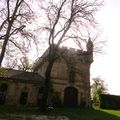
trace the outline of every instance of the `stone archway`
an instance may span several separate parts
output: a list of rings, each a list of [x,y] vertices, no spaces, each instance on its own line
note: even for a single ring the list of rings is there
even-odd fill
[[[72,107],[79,105],[78,104],[78,90],[76,88],[72,87],[67,87],[66,89],[65,87],[64,94],[64,102],[63,102],[65,106]]]

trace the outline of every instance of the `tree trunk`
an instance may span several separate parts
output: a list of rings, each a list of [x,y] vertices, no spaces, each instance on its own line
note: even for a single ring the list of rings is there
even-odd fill
[[[4,41],[1,52],[0,57],[0,67],[2,64],[2,62],[5,55],[6,48],[8,41],[8,37],[6,37],[6,39]]]
[[[9,39],[11,27],[12,27],[13,21],[10,21],[8,25],[8,27],[6,33],[5,40],[4,40],[1,52],[0,57],[0,67],[1,67],[3,59],[5,55],[6,49],[7,44]]]
[[[47,67],[45,74],[44,87],[42,100],[41,104],[40,109],[42,112],[46,111],[47,103],[47,102],[49,91],[51,80],[51,72],[54,61],[55,60],[50,60]]]

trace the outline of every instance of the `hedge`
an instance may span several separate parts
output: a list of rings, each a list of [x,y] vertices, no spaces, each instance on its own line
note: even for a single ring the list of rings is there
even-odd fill
[[[99,98],[100,98],[100,108],[105,109],[120,109],[120,96],[112,95],[101,94]]]

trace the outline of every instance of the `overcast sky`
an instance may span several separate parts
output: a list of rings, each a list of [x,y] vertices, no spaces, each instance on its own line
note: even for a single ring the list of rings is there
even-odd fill
[[[104,79],[106,80],[104,81],[108,84],[108,88],[111,95],[112,94],[120,95],[120,60],[120,0],[105,0],[105,5],[99,12],[97,16],[98,21],[100,25],[103,30],[103,33],[104,37],[107,41],[107,45],[105,48],[105,53],[107,53],[98,57],[95,57],[94,60],[93,64],[91,66],[91,76],[94,77],[99,76]]]

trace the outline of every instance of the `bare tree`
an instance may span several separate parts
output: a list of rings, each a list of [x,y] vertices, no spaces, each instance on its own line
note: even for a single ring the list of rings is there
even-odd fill
[[[83,42],[86,43],[88,39],[89,35],[89,30],[95,28],[96,24],[96,21],[94,16],[95,14],[103,4],[103,2],[98,2],[98,0],[89,1],[87,0],[57,0],[59,1],[51,0],[49,1],[47,0],[40,2],[40,7],[44,17],[43,27],[41,27],[41,32],[46,32],[46,39],[48,40],[49,48],[48,63],[45,74],[45,80],[43,98],[41,106],[41,110],[45,110],[48,96],[49,92],[49,88],[51,80],[50,75],[51,77],[51,70],[55,60],[56,60],[57,54],[57,52],[56,52],[58,48],[63,42],[67,40],[71,41],[72,40],[76,41],[79,45],[81,49],[85,49],[84,48],[82,45]]]
[[[5,56],[5,54],[11,56],[12,56],[12,53],[19,51],[24,55],[28,52],[28,49],[30,45],[31,39],[35,38],[34,37],[32,33],[31,35],[30,29],[28,32],[29,23],[30,24],[34,17],[33,16],[33,12],[28,4],[25,0],[1,0],[0,9],[0,42],[1,46],[0,61],[0,67],[2,64],[3,59]]]

